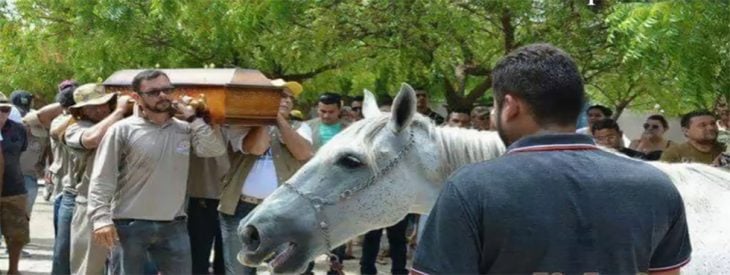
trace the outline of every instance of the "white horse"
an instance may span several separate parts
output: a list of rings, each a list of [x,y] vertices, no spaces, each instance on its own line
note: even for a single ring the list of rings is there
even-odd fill
[[[363,112],[366,119],[353,124],[329,142],[283,186],[279,188],[241,222],[238,232],[244,243],[238,259],[244,264],[255,265],[275,255],[269,263],[273,272],[293,273],[302,271],[307,262],[354,237],[371,230],[393,225],[410,213],[428,213],[434,204],[443,183],[450,173],[462,165],[496,158],[506,150],[496,133],[462,129],[436,127],[426,118],[415,112],[415,94],[410,86],[404,85],[395,99],[391,113],[380,113],[371,93],[366,92]],[[725,273],[730,269],[730,174],[709,166],[697,164],[670,164],[654,162],[654,166],[667,173],[684,198],[693,248],[692,262],[682,270],[708,274]]]

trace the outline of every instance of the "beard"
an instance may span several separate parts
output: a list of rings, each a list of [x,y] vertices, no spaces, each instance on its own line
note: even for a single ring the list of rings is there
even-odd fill
[[[510,146],[511,145],[511,141],[507,138],[507,136],[502,126],[501,119],[501,108],[497,105],[495,112],[495,122],[496,130],[500,138],[506,147]]]
[[[175,112],[173,108],[172,107],[172,102],[169,100],[161,100],[156,103],[156,104],[152,105],[146,102],[143,102],[146,110],[151,112],[158,113],[173,113]]]

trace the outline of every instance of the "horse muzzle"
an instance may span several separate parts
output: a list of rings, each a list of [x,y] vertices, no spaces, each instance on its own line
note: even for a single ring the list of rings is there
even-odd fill
[[[306,205],[298,207],[296,198],[281,200],[273,195],[260,205],[239,224],[238,234],[242,243],[242,248],[238,255],[238,261],[247,266],[257,266],[265,261],[274,273],[300,273],[305,269],[308,262],[321,253],[325,252],[323,242],[316,227],[316,221],[311,213],[306,211]]]

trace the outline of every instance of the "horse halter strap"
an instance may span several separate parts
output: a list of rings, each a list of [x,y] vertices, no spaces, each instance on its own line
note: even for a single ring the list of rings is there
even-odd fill
[[[323,206],[330,206],[349,199],[352,195],[369,187],[375,184],[380,178],[388,173],[397,166],[400,161],[406,156],[413,146],[414,142],[414,135],[412,130],[409,130],[408,137],[408,141],[402,150],[398,152],[395,158],[389,161],[386,166],[379,170],[366,181],[345,190],[335,199],[327,199],[311,194],[304,193],[288,182],[282,185],[292,191],[307,201],[313,209],[318,222],[318,226],[322,234],[326,244],[328,253],[331,249],[331,246],[329,232],[329,225],[328,220],[323,210]]]

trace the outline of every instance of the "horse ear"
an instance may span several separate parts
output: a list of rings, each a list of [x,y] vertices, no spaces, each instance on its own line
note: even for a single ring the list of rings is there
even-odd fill
[[[415,92],[411,86],[405,83],[403,83],[399,92],[394,100],[392,108],[391,116],[391,124],[396,132],[399,132],[409,126],[413,119],[414,115],[416,111],[416,97]]]
[[[362,109],[362,113],[364,118],[376,117],[381,115],[381,113],[378,107],[375,97],[373,93],[366,89],[364,89],[364,96]]]

